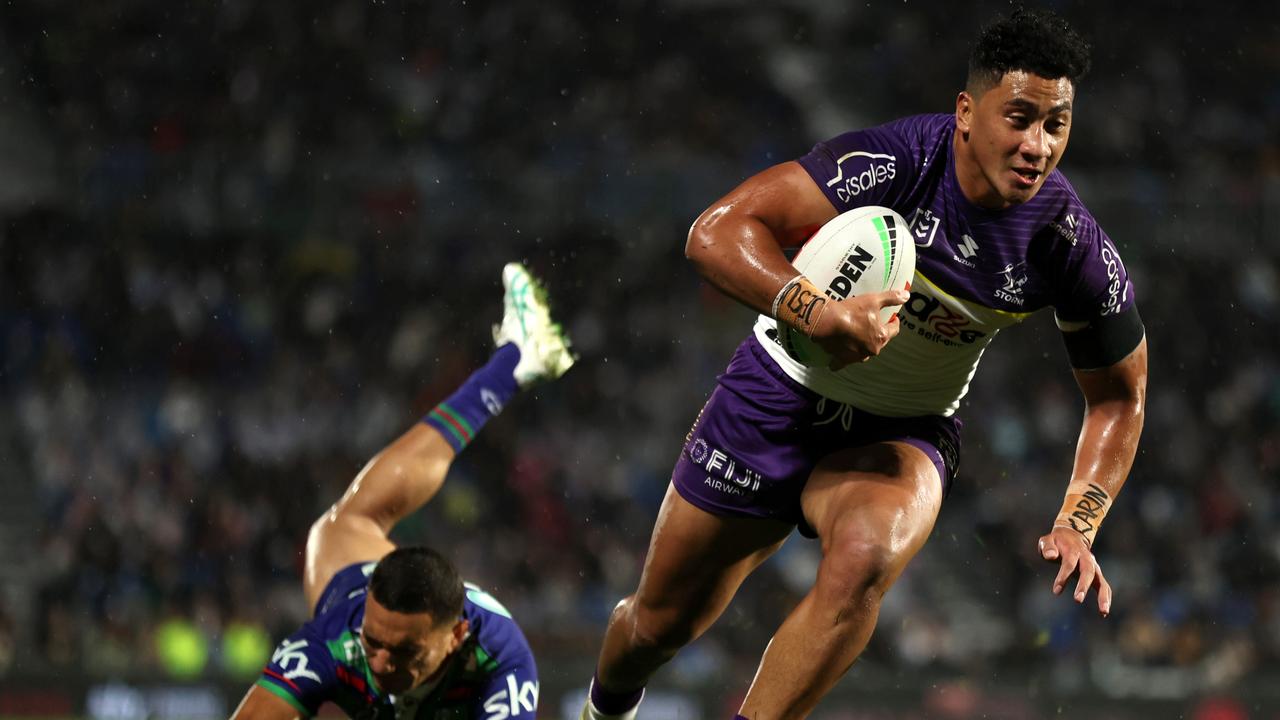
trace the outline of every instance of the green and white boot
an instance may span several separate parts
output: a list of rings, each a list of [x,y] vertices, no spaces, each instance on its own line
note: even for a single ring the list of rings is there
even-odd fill
[[[568,337],[560,325],[552,320],[545,290],[523,265],[513,262],[506,265],[503,270],[504,298],[504,316],[501,324],[493,327],[494,342],[499,347],[507,343],[515,343],[522,356],[514,371],[515,380],[522,388],[541,381],[559,378],[574,364],[576,358],[570,350]]]

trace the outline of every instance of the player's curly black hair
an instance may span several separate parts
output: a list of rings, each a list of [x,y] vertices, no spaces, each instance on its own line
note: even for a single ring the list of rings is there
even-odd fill
[[[1090,68],[1090,44],[1062,18],[1050,11],[1031,9],[1018,5],[1009,17],[998,16],[982,30],[969,59],[967,87],[972,92],[984,90],[999,83],[1004,74],[1012,70],[1023,70],[1049,79],[1068,78],[1075,86]]]

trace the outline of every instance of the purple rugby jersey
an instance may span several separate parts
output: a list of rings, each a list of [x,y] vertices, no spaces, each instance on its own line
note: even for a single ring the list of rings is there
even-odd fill
[[[918,254],[910,299],[899,314],[903,329],[873,360],[834,372],[805,366],[792,359],[775,340],[776,322],[762,315],[755,325],[756,337],[789,376],[822,395],[881,416],[953,415],[966,391],[985,347],[1000,329],[1021,321],[1037,309],[1053,307],[1060,327],[1071,328],[1094,318],[1127,310],[1134,302],[1134,290],[1114,245],[1098,225],[1061,172],[1054,169],[1032,201],[1003,210],[986,210],[965,199],[955,176],[953,151],[954,115],[934,114],[907,117],[874,128],[846,133],[818,145],[799,160],[839,213],[870,204],[892,208],[908,220]]]

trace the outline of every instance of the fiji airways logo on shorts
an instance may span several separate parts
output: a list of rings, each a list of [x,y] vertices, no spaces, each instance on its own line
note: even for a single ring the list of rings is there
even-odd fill
[[[697,465],[703,468],[707,473],[703,484],[712,489],[732,495],[744,496],[757,491],[762,483],[760,474],[743,466],[739,461],[717,448],[710,447],[703,438],[696,438],[689,448],[689,457]]]
[[[827,182],[827,186],[835,188],[836,195],[843,202],[848,202],[883,183],[893,180],[896,176],[896,155],[855,151],[846,154],[837,160],[837,175]],[[850,166],[846,174],[846,161]]]

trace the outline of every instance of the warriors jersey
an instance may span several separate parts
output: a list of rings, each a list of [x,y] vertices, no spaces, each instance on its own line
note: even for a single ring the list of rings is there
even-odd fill
[[[350,717],[365,720],[505,720],[509,718],[534,720],[536,712],[539,687],[534,659],[524,636],[506,609],[491,596],[468,583],[463,615],[469,622],[469,636],[445,663],[440,679],[399,696],[385,694],[378,689],[368,665],[360,638],[369,577],[376,563],[350,565],[335,575],[318,602],[315,616],[279,645],[256,684],[291,703],[304,717],[315,715],[322,703],[334,702]]]
[[[799,161],[839,213],[870,204],[892,208],[908,220],[918,255],[910,298],[898,314],[903,327],[874,359],[836,371],[807,367],[789,356],[776,339],[776,321],[762,314],[755,326],[756,337],[789,376],[820,394],[874,414],[897,417],[954,414],[986,347],[999,330],[1021,321],[1038,308],[1052,307],[1061,328],[1074,329],[1097,317],[1123,312],[1134,303],[1134,291],[1114,244],[1100,228],[1061,172],[1053,170],[1031,201],[1002,210],[988,210],[972,204],[961,191],[955,175],[953,147],[954,115],[939,114],[908,117],[866,130],[847,133],[817,145]]]

